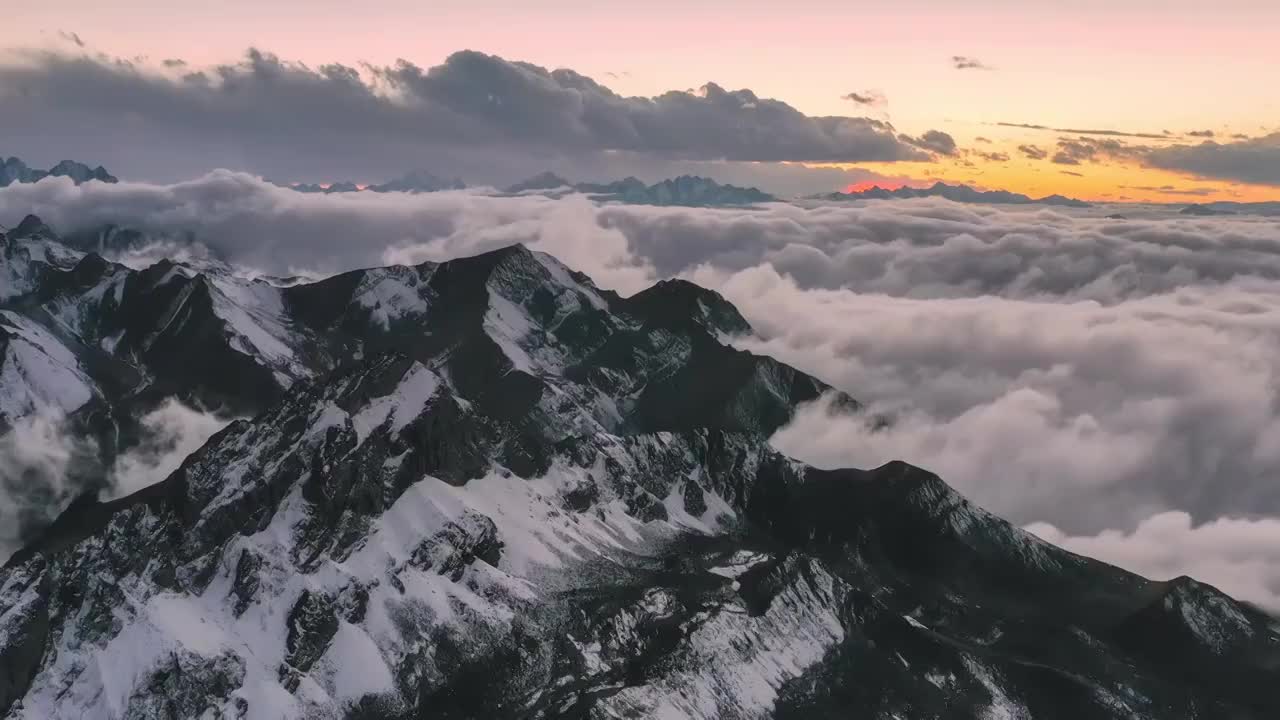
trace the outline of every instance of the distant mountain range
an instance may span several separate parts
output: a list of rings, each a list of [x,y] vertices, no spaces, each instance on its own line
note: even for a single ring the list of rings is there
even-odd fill
[[[648,185],[633,176],[607,183],[580,182],[575,184],[551,172],[544,172],[507,188],[508,194],[524,194],[543,191],[561,191],[565,194],[575,192],[589,195],[593,200],[664,206],[697,206],[701,207],[738,206],[777,201],[776,197],[753,187],[746,188],[728,184],[721,184],[709,178],[685,175]]]
[[[328,194],[366,191],[371,192],[400,192],[417,193],[464,189],[468,186],[459,178],[442,178],[428,172],[419,170],[407,173],[399,178],[384,183],[362,187],[350,181],[339,181],[324,185],[311,183],[276,184],[299,192]]]
[[[816,199],[840,201],[871,199],[901,199],[925,197],[941,197],[955,202],[1001,204],[1040,204],[1079,208],[1090,207],[1090,203],[1056,194],[1040,198],[1032,198],[1026,195],[1003,190],[981,191],[966,185],[949,185],[938,181],[934,185],[926,188],[916,188],[905,186],[894,189],[887,189],[875,186],[866,190],[851,193],[835,192],[816,196]]]
[[[1245,203],[1225,201],[1218,201],[1208,203],[1188,205],[1179,212],[1184,215],[1205,216],[1232,214],[1249,214],[1269,216],[1274,215],[1280,215],[1280,202],[1265,202]]]
[[[119,180],[100,165],[93,169],[82,163],[70,160],[63,160],[48,170],[43,170],[30,167],[18,157],[0,157],[0,187],[6,187],[15,183],[34,183],[46,177],[55,176],[70,177],[77,185],[92,180],[115,184]]]

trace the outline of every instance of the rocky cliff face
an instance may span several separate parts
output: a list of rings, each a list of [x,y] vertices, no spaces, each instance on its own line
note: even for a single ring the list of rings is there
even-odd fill
[[[446,263],[357,271],[308,285],[244,280],[223,269],[164,263],[138,272],[65,247],[34,219],[4,239],[4,273],[27,284],[4,300],[4,397],[28,397],[10,421],[40,403],[59,402],[73,415],[129,418],[158,398],[176,394],[242,413],[163,482],[106,504],[84,495],[39,532],[0,570],[0,714],[6,717],[785,718],[1273,718],[1279,713],[1280,631],[1275,620],[1187,578],[1159,584],[1048,545],[968,503],[935,475],[900,462],[872,470],[816,470],[776,453],[767,439],[801,404],[829,391],[822,383],[776,361],[735,350],[723,338],[751,330],[734,308],[714,293],[674,280],[622,299],[548,257],[517,247]],[[74,398],[52,398],[30,369],[35,356],[86,388]]]

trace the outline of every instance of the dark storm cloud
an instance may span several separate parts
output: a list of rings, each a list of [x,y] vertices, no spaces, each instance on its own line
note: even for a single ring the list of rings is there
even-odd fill
[[[919,137],[913,137],[906,135],[899,135],[900,139],[925,150],[947,156],[953,156],[957,154],[957,148],[954,138],[947,133],[935,130],[929,130]]]
[[[374,164],[405,163],[428,157],[444,161],[467,152],[493,165],[509,154],[546,157],[624,152],[676,160],[845,162],[927,160],[928,154],[898,139],[891,125],[872,118],[806,115],[785,103],[709,83],[696,92],[671,91],[653,98],[625,97],[570,69],[553,70],[470,51],[454,53],[441,65],[426,69],[408,62],[359,69],[338,64],[311,67],[253,49],[242,62],[175,77],[130,61],[32,51],[0,69],[0,135],[13,152],[29,146],[42,154],[102,156],[114,148],[179,157],[200,153],[205,168],[228,164],[277,175],[292,157],[333,158],[332,165],[349,160],[347,171]]]
[[[1018,150],[1027,158],[1035,160],[1042,160],[1049,156],[1046,150],[1034,145],[1024,144],[1018,146]]]
[[[1163,134],[1128,132],[1111,130],[1089,129],[1079,129],[1059,128],[1042,125],[1021,123],[997,122],[997,126],[1014,128],[1029,129],[1059,133],[1065,133],[1077,135],[1087,135],[1142,138],[1163,138],[1168,135],[1167,131]]]
[[[989,70],[994,69],[985,64],[977,58],[969,56],[958,56],[951,56],[951,62],[954,69],[963,70],[968,69]]]
[[[1152,574],[1185,571],[1264,604],[1280,578],[1280,545],[1266,520],[1228,521],[1226,517],[1280,516],[1280,229],[1267,219],[1247,216],[1186,217],[1169,210],[1126,209],[1127,219],[1107,219],[1111,210],[961,205],[935,199],[724,210],[594,205],[582,199],[496,198],[470,192],[417,195],[304,196],[244,175],[222,172],[177,185],[73,183],[60,179],[0,189],[0,223],[11,225],[32,210],[62,231],[114,222],[177,238],[195,237],[221,258],[278,273],[445,259],[521,241],[552,253],[608,286],[632,292],[659,278],[682,275],[717,289],[738,305],[759,334],[738,344],[806,369],[896,418],[892,426],[875,432],[815,405],[775,439],[785,451],[818,464],[868,466],[899,457],[931,469],[979,503],[1056,541]],[[1155,547],[1163,542],[1181,553],[1166,559]]]
[[[1185,145],[1154,149],[1145,158],[1146,163],[1153,167],[1192,174],[1203,177],[1280,186],[1280,132],[1264,136],[1228,143],[1208,141],[1195,145]]]

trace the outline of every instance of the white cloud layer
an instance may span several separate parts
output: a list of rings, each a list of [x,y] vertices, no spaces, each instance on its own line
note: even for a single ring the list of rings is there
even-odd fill
[[[124,496],[161,481],[178,468],[186,457],[197,450],[213,435],[230,422],[212,414],[202,412],[189,407],[175,399],[171,398],[141,418],[142,442],[117,458],[108,474],[109,486],[102,494],[103,499],[113,499]]]
[[[1280,612],[1280,519],[1219,519],[1196,527],[1187,513],[1173,511],[1145,518],[1131,533],[1109,530],[1095,536],[1071,536],[1046,523],[1036,523],[1026,528],[1042,538],[1079,554],[1091,556],[1155,579],[1164,580],[1186,574],[1213,585],[1238,599],[1248,601],[1274,612]]]
[[[67,477],[81,465],[92,462],[97,450],[96,445],[89,441],[75,439],[64,427],[63,419],[57,415],[41,414],[23,418],[0,437],[0,563],[20,547],[25,528],[47,525],[73,498],[71,493],[78,484]]]
[[[872,433],[862,421],[830,418],[820,405],[809,408],[775,440],[782,449],[818,464],[869,466],[897,457],[931,469],[979,503],[1019,524],[1049,523],[1064,543],[1158,575],[1185,572],[1213,582],[1236,582],[1208,571],[1231,543],[1254,543],[1250,534],[1219,535],[1211,547],[1203,530],[1244,517],[1257,524],[1280,515],[1280,224],[1251,216],[1189,217],[1156,208],[1125,207],[1125,219],[1106,218],[1115,208],[991,207],[922,200],[724,210],[593,205],[582,199],[494,198],[475,193],[304,195],[272,187],[247,175],[219,172],[178,185],[41,183],[0,189],[0,222],[12,225],[26,212],[37,212],[61,232],[118,222],[185,242],[188,234],[223,260],[273,273],[330,272],[388,262],[436,261],[521,241],[552,253],[603,284],[630,293],[661,277],[682,275],[719,290],[740,307],[759,334],[740,343],[812,372],[894,418],[893,425]],[[1157,562],[1141,560],[1149,522],[1183,512],[1191,521],[1182,550]],[[1237,594],[1270,603],[1264,582]],[[1278,544],[1258,563],[1280,565]]]

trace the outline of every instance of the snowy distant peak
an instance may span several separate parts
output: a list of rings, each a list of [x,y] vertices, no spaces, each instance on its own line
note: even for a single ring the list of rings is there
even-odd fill
[[[949,185],[940,181],[927,188],[918,188],[903,186],[893,189],[885,189],[877,186],[854,192],[835,192],[818,196],[819,199],[833,200],[892,199],[927,197],[941,197],[955,202],[970,203],[1014,204],[1041,204],[1072,207],[1089,207],[1089,203],[1059,195],[1052,195],[1036,199],[1028,196],[1003,190],[981,191],[966,185]]]
[[[77,185],[93,180],[108,183],[118,183],[117,178],[111,175],[100,165],[94,168],[72,160],[63,160],[48,170],[33,169],[17,157],[0,158],[0,188],[16,183],[34,183],[46,177],[55,176],[69,177]]]

